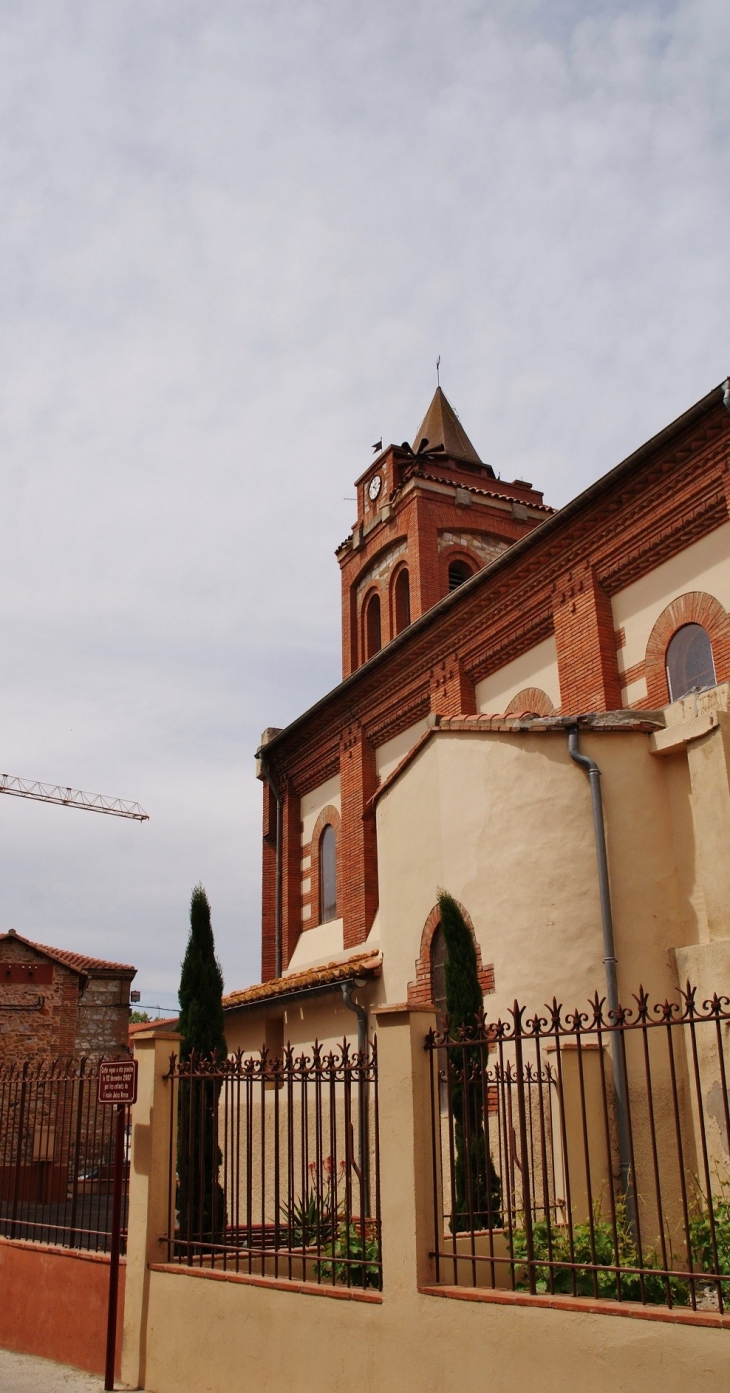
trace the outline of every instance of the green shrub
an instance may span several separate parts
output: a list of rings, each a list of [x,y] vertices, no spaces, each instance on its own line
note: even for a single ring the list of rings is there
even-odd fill
[[[282,1206],[280,1223],[284,1231],[283,1236],[295,1247],[305,1247],[318,1243],[322,1245],[331,1242],[336,1218],[336,1211],[328,1195],[317,1196],[315,1191],[310,1190],[304,1198],[295,1201],[289,1206]]]
[[[573,1294],[573,1269],[563,1265],[575,1261],[575,1292],[580,1296],[595,1296],[597,1283],[599,1299],[619,1299],[619,1282],[613,1267],[620,1267],[620,1299],[658,1305],[667,1304],[667,1280],[655,1271],[661,1264],[655,1249],[644,1247],[641,1265],[635,1240],[629,1228],[623,1206],[617,1212],[617,1242],[615,1246],[612,1226],[596,1206],[594,1211],[593,1240],[595,1251],[596,1274],[585,1265],[594,1262],[590,1226],[586,1221],[573,1226],[573,1254],[571,1258],[570,1236],[565,1226],[550,1225],[545,1219],[533,1224],[533,1254],[539,1264],[549,1261],[552,1248],[552,1291],[561,1294]],[[668,1280],[673,1305],[687,1305],[689,1301],[688,1282],[671,1276]],[[527,1256],[526,1230],[520,1228],[513,1235],[513,1252],[515,1259],[525,1261]],[[538,1264],[534,1269],[537,1292],[550,1292],[550,1268]],[[516,1287],[521,1290],[529,1290],[529,1274],[524,1267],[517,1274]],[[640,1273],[622,1270],[640,1266],[644,1267],[643,1284]]]
[[[698,1198],[694,1206],[690,1221],[690,1239],[694,1266],[706,1273],[712,1273],[716,1271],[721,1275],[730,1276],[730,1184],[721,1182],[719,1197],[713,1198],[712,1211],[714,1222],[717,1251],[717,1268],[715,1267],[710,1216],[707,1206]]]
[[[357,1287],[380,1288],[381,1280],[379,1263],[380,1250],[377,1238],[368,1228],[367,1221],[363,1232],[363,1225],[351,1223],[339,1233],[335,1241],[328,1244],[326,1250],[329,1256],[340,1261],[320,1263],[320,1279],[335,1284],[347,1284],[349,1267],[349,1285]],[[352,1259],[349,1263],[341,1260],[348,1257]]]

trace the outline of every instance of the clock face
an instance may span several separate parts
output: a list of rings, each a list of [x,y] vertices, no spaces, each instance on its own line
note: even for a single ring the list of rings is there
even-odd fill
[[[370,482],[368,489],[369,498],[373,501],[376,500],[381,490],[382,484],[381,476],[376,474]]]

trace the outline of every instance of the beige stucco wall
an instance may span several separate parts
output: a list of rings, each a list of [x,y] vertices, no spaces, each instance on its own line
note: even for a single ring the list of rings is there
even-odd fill
[[[300,936],[288,965],[283,971],[285,976],[319,964],[331,961],[343,953],[343,920],[339,918],[310,928],[305,926]]]
[[[132,1241],[132,1292],[143,1282],[143,1296],[125,1314],[123,1380],[154,1393],[225,1393],[254,1386],[272,1393],[339,1393],[353,1382],[365,1393],[462,1393],[464,1388],[509,1393],[520,1386],[558,1393],[576,1385],[600,1393],[633,1393],[637,1387],[661,1386],[664,1393],[715,1393],[726,1384],[729,1331],[640,1319],[585,1311],[489,1304],[429,1295],[418,1289],[433,1282],[428,1253],[432,1239],[429,1174],[428,1067],[423,1041],[432,1016],[384,1013],[379,1016],[380,1090],[380,1149],[382,1153],[383,1301],[348,1300],[343,1290],[329,1296],[288,1290],[286,1282],[261,1286],[177,1270],[150,1270],[144,1261],[160,1262],[159,1232],[164,1230],[164,1185],[169,1145],[161,1084],[152,1120],[159,1135],[152,1145],[135,1119],[131,1185]],[[148,1243],[143,1244],[141,1203],[150,1193]]]
[[[295,1049],[310,1048],[313,1040],[330,1045],[340,1044],[346,1037],[354,1049],[357,1041],[357,1017],[344,1004],[341,994],[338,990],[324,996],[308,998],[296,1003],[270,1003],[259,1010],[229,1011],[225,1013],[225,1032],[229,1053],[239,1048],[247,1053],[258,1051],[266,1036],[266,1020],[276,1018],[283,1022],[284,1043],[291,1043]],[[354,992],[355,999],[372,1010],[373,1004],[383,999],[382,980],[376,979]]]
[[[507,1009],[515,997],[528,1006],[540,1005],[556,992],[562,1001],[582,1001],[603,984],[602,945],[589,782],[570,759],[564,734],[440,733],[434,736],[381,799],[377,809],[380,895],[380,928],[388,1001],[402,1001],[414,976],[423,927],[441,885],[455,895],[471,914],[485,963],[494,963],[496,992],[488,1002],[490,1014]],[[581,748],[601,766],[620,984],[628,996],[640,982],[661,999],[676,983],[666,949],[698,939],[693,846],[687,834],[687,785],[679,760],[673,768],[649,753],[649,737],[642,734],[589,734],[581,736]],[[672,822],[670,794],[681,810]]]
[[[428,727],[428,721],[426,717],[405,729],[392,739],[377,747],[375,752],[376,770],[380,783],[389,776]]]
[[[702,591],[713,595],[726,609],[730,609],[730,522],[710,533],[614,596],[612,602],[615,626],[625,630],[626,644],[618,652],[619,668],[622,673],[645,659],[647,643],[655,622],[666,606],[679,596],[690,591]],[[628,705],[647,696],[645,679],[640,679],[625,689],[624,699]]]
[[[477,710],[487,713],[501,713],[517,693],[525,687],[538,687],[545,691],[557,710],[561,703],[556,644],[552,636],[475,685]]]
[[[268,1393],[340,1393],[354,1383],[365,1393],[462,1393],[463,1388],[509,1393],[516,1387],[537,1388],[543,1393],[561,1393],[574,1386],[600,1393],[633,1393],[636,1388],[660,1386],[664,1393],[714,1393],[726,1385],[728,1331],[589,1312],[477,1303],[428,1295],[418,1289],[432,1281],[428,1063],[422,1040],[432,1016],[379,1015],[383,1302],[351,1301],[341,1289],[329,1296],[288,1290],[285,1282],[265,1287],[182,1271],[150,1270],[148,1263],[161,1262],[159,1234],[164,1231],[168,1142],[162,1082],[156,1084],[154,1113],[150,1114],[144,1092],[134,1114],[130,1207],[135,1231],[130,1234],[133,1300],[125,1314],[124,1382],[160,1393],[227,1393],[242,1386],[261,1387]],[[137,1114],[153,1122],[152,1138],[137,1123]],[[149,1207],[146,1234],[142,1231],[142,1201]],[[151,1080],[141,1075],[141,1088],[151,1095]],[[165,1069],[164,1050],[159,1049],[159,1071]]]
[[[303,795],[300,803],[302,827],[302,845],[307,846],[310,841],[318,817],[324,806],[333,805],[339,813],[341,809],[340,778],[338,774]]]
[[[367,1393],[461,1393],[465,1388],[509,1393],[516,1387],[539,1388],[540,1393],[563,1393],[570,1387],[589,1388],[592,1393],[632,1393],[640,1387],[660,1387],[663,1393],[715,1393],[727,1384],[728,1332],[561,1311],[475,1304],[420,1295],[414,1290],[378,1305],[310,1296],[183,1275],[153,1272],[151,1276],[146,1388],[161,1393],[226,1393],[243,1386],[265,1388],[268,1393],[339,1393],[353,1385]]]

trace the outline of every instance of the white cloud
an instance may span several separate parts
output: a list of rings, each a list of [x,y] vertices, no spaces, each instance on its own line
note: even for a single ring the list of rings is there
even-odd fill
[[[438,352],[444,384],[474,441],[504,477],[528,476],[561,504],[714,385],[728,369],[728,23],[719,0],[677,4],[497,3],[300,3],[162,0],[144,5],[8,0],[0,9],[0,54],[6,74],[0,165],[3,180],[0,422],[3,541],[0,599],[3,669],[2,767],[8,771],[140,799],[153,816],[145,828],[0,798],[3,922],[48,940],[136,961],[142,987],[175,988],[192,883],[207,883],[228,984],[250,981],[258,970],[259,791],[251,759],[262,727],[286,722],[339,678],[339,576],[332,552],[352,523],[351,482],[367,462],[371,440],[411,436],[430,398]]]

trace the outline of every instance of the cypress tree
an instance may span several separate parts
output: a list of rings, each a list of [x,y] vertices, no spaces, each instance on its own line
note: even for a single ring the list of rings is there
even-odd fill
[[[451,1218],[452,1231],[457,1232],[471,1227],[499,1227],[501,1223],[501,1186],[488,1149],[488,1139],[483,1110],[482,1076],[486,1063],[486,1045],[465,1045],[462,1050],[450,1049],[452,1080],[451,1096],[455,1142],[455,1208]],[[446,981],[446,1002],[451,1038],[458,1038],[459,1031],[478,1027],[483,1009],[483,997],[478,975],[476,951],[472,935],[457,902],[448,892],[440,890],[438,894],[441,927],[446,945],[445,977]]]
[[[178,1122],[178,1203],[181,1239],[200,1245],[216,1240],[225,1228],[225,1198],[218,1178],[222,1157],[217,1134],[217,1102],[223,1080],[191,1074],[180,1079]],[[216,957],[209,902],[203,886],[199,884],[193,889],[190,908],[190,933],[181,972],[179,995],[180,1006],[181,1060],[207,1059],[215,1053],[220,1060],[227,1056],[222,1002],[223,976]]]
[[[203,886],[199,883],[192,891],[190,910],[190,933],[182,966],[179,993],[180,1012],[179,1029],[181,1036],[181,1059],[188,1059],[193,1051],[199,1056],[207,1057],[217,1050],[218,1058],[225,1058],[227,1053],[222,1002],[223,980],[221,969],[216,957],[209,902]]]

